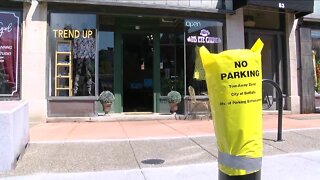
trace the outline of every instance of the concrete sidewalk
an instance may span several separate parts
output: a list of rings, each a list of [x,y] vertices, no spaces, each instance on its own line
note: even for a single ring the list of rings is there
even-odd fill
[[[3,178],[6,179],[11,179],[40,180],[44,179],[48,180],[67,179],[72,179],[83,180],[92,179],[103,180],[107,179],[114,180],[216,180],[218,176],[217,162],[186,165],[157,168],[146,168],[126,170],[101,171],[97,172],[64,173],[39,173],[27,176],[11,177]],[[264,157],[262,168],[262,180],[275,180],[279,179],[284,180],[314,180],[319,178],[320,168],[320,151],[315,152],[299,153]]]
[[[10,172],[0,173],[0,177],[12,179],[128,179],[198,179],[217,179],[217,151],[212,122],[207,120],[195,121],[157,120],[159,121],[135,121],[71,123],[54,123],[40,124],[31,128],[31,140],[25,154],[19,161],[15,170]],[[272,115],[264,116],[264,153],[262,173],[262,179],[306,180],[317,179],[320,172],[320,115],[315,114],[311,115],[286,115],[283,120],[284,127],[283,137],[284,141],[275,143],[276,135],[276,116]]]

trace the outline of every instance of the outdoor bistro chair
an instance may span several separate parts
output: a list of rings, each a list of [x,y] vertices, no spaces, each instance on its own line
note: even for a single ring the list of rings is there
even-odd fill
[[[189,86],[188,89],[190,97],[190,105],[188,105],[188,110],[187,114],[185,118],[186,119],[191,115],[194,117],[196,117],[197,114],[201,114],[200,118],[205,117],[209,120],[211,116],[210,108],[208,100],[198,99],[197,98],[195,94],[195,91],[193,87],[191,86]]]

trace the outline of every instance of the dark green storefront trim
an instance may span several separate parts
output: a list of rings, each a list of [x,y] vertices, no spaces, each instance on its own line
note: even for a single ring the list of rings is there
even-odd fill
[[[122,104],[123,84],[123,72],[122,65],[123,67],[122,52],[122,40],[121,33],[119,29],[120,28],[116,28],[115,35],[115,44],[114,71],[114,91],[115,97],[114,108],[114,112],[119,113],[121,113],[123,110]]]
[[[153,73],[153,87],[154,107],[154,111],[158,113],[160,104],[159,102],[160,94],[160,35],[159,31],[155,31],[154,34],[154,40],[153,44],[154,48],[154,54]]]
[[[153,112],[159,112],[159,108],[160,102],[159,104],[160,92],[160,34],[158,29],[159,25],[157,21],[150,19],[143,20],[142,18],[120,18],[122,17],[116,19],[115,38],[115,42],[114,77],[114,95],[115,93],[114,112],[119,113],[123,112],[123,97],[122,99],[123,91],[123,55],[122,57],[123,51],[123,46],[122,33],[148,33],[152,34],[154,38],[153,45],[154,50],[153,65]],[[139,25],[145,27],[145,29],[138,32],[129,28],[134,25]]]

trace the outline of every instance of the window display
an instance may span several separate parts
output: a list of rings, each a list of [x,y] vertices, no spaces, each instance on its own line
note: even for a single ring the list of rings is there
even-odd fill
[[[6,12],[0,11],[0,97],[18,97],[19,87],[19,67],[20,61],[19,63],[20,43],[20,20],[21,12]]]
[[[57,41],[57,50],[55,56],[55,96],[66,95],[72,96],[72,64],[71,57],[72,59],[71,52],[71,41],[69,40],[63,40],[65,41],[59,40],[61,41]]]
[[[92,37],[83,38],[83,37],[75,39],[74,41],[73,48],[73,57],[76,62],[75,67],[75,72],[74,87],[73,91],[75,95],[78,94],[80,82],[80,78],[83,73],[85,74],[86,82],[86,86],[88,94],[88,95],[92,95],[92,87],[93,81],[92,81],[94,74],[94,66],[92,67],[93,63],[92,62],[95,58],[95,39],[91,36]]]
[[[52,83],[54,82],[54,88],[51,92],[51,95],[58,96],[95,96],[95,62],[96,42],[95,38],[96,30],[96,15],[84,14],[60,13],[51,13],[51,42],[58,45],[52,46],[53,51],[52,55],[56,54],[52,63],[51,73],[54,77]]]

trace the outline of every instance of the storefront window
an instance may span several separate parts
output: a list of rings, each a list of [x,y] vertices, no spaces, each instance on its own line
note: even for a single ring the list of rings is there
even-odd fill
[[[185,21],[186,47],[186,79],[187,87],[192,86],[195,90],[196,95],[207,94],[207,89],[205,79],[205,75],[201,59],[200,60],[199,48],[204,45],[211,53],[218,53],[223,51],[223,23],[216,21],[206,21],[202,20],[186,19]]]
[[[20,81],[19,77],[20,67],[21,62],[20,61],[20,29],[21,13],[12,11],[0,11],[0,97],[2,98],[19,97],[19,85]]]
[[[110,15],[102,15],[100,16],[99,17],[99,45],[98,50],[99,56],[98,71],[99,69],[98,75],[99,73],[98,84],[98,92],[99,94],[103,91],[109,90],[108,91],[114,92],[114,63],[115,41],[114,34],[115,17]]]
[[[99,36],[100,41],[99,46],[99,93],[106,90],[113,92],[113,69],[114,49],[114,32],[110,31],[100,31]]]
[[[57,13],[56,13],[51,13],[50,31],[51,53],[51,96],[95,96],[95,76],[96,42],[96,15],[88,14]]]
[[[314,69],[315,75],[314,73],[315,83],[315,88],[316,92],[320,93],[320,30],[313,30],[311,31],[312,45],[313,61],[314,65]]]
[[[161,96],[165,96],[172,90],[178,91],[182,94],[184,94],[184,51],[183,20],[177,20],[173,22],[170,22],[170,26],[166,24],[163,25],[160,35],[160,73],[161,73],[160,77],[161,83],[160,82],[161,92]]]

